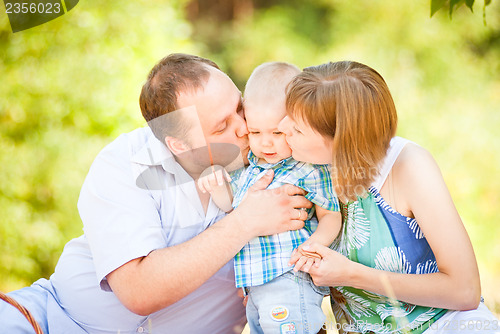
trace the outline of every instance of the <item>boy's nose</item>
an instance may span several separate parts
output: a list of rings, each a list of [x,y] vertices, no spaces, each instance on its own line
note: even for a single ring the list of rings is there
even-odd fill
[[[268,147],[272,146],[272,139],[266,136],[265,135],[262,139],[261,144],[263,146]]]

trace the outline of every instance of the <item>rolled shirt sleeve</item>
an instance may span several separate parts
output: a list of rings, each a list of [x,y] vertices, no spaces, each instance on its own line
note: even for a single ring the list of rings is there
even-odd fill
[[[136,185],[137,176],[130,161],[131,155],[126,135],[123,135],[101,151],[92,165],[83,185],[78,203],[78,209],[84,225],[84,232],[88,240],[96,271],[98,282],[103,290],[110,290],[106,280],[106,275],[131,260],[148,255],[152,251],[166,246],[165,238],[162,232],[159,205],[155,200],[151,192]]]

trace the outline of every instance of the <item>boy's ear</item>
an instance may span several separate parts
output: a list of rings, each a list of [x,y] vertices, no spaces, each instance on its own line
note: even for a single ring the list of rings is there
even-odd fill
[[[167,136],[165,138],[165,143],[168,148],[173,154],[177,155],[185,152],[191,149],[189,145],[188,145],[182,140],[181,139]]]

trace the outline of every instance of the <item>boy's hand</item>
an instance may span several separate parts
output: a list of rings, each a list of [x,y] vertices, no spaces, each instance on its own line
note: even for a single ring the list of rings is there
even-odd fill
[[[239,297],[243,299],[242,301],[243,305],[244,306],[246,307],[248,300],[248,295],[244,296],[244,294],[242,288],[239,288],[237,293]]]
[[[314,265],[319,266],[322,260],[323,259],[316,256],[304,255],[299,255],[299,257],[297,261],[294,266],[293,271],[297,272],[300,271],[308,272],[309,268],[310,268]]]
[[[293,253],[289,264],[291,265],[295,264],[295,268],[300,265],[300,270],[309,273],[314,283],[318,286],[329,286],[333,287],[338,286],[342,286],[352,284],[352,273],[358,271],[360,264],[352,261],[343,255],[323,245],[317,243],[313,243],[304,247],[306,251],[318,253],[322,258],[321,260],[317,260],[300,263],[300,261],[305,258]]]
[[[307,240],[293,251],[289,262],[292,266],[294,263],[294,271],[298,271],[303,269],[308,268],[314,264],[319,264],[322,258],[320,254],[316,252],[308,250],[310,243],[311,245],[313,241]]]
[[[322,259],[321,255],[315,252],[312,252],[301,249],[299,249],[300,254],[303,256],[315,259]]]
[[[208,192],[211,193],[219,187],[225,186],[225,181],[230,182],[231,178],[227,172],[223,167],[218,165],[214,165],[209,167],[203,171],[199,178],[197,183],[200,190],[204,193]]]

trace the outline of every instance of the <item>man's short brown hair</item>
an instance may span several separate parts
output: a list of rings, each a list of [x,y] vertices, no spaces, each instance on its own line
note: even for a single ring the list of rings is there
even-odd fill
[[[184,123],[181,117],[175,115],[173,118],[160,117],[178,109],[177,102],[178,94],[183,90],[195,90],[203,86],[207,81],[210,75],[207,65],[219,69],[218,65],[212,61],[198,56],[179,53],[173,53],[164,58],[152,68],[145,83],[142,88],[139,101],[142,114],[156,137],[163,143],[166,136],[169,136],[185,140],[190,127]]]

